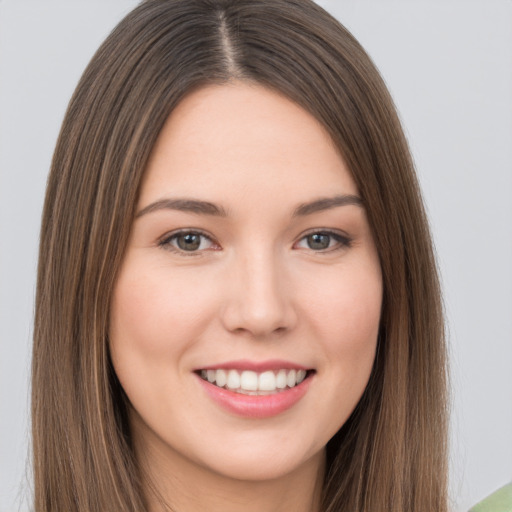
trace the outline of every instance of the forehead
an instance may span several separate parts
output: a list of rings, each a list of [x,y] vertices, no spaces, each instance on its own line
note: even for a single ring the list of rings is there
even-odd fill
[[[238,196],[263,195],[270,197],[278,189],[296,197],[297,201],[309,200],[311,196],[338,193],[357,193],[355,185],[344,161],[324,127],[311,115],[298,105],[282,95],[259,85],[242,83],[206,87],[188,95],[169,116],[153,149],[145,175],[141,192],[141,204],[166,194],[207,195],[204,199],[228,200],[231,192]]]

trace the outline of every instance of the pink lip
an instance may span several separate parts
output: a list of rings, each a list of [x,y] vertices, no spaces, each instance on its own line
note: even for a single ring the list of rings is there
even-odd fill
[[[241,417],[257,419],[262,419],[276,416],[293,407],[307,392],[315,374],[308,375],[304,381],[292,388],[272,394],[266,395],[246,395],[218,387],[202,378],[196,373],[197,378],[205,391],[214,402],[227,411]],[[219,368],[227,368],[223,366]]]
[[[241,371],[246,370],[254,371],[260,373],[266,371],[276,371],[280,369],[301,369],[306,370],[311,369],[301,365],[289,361],[279,360],[270,360],[258,362],[246,360],[235,360],[195,369],[198,370],[211,370],[224,369],[228,370],[232,369],[241,370]]]

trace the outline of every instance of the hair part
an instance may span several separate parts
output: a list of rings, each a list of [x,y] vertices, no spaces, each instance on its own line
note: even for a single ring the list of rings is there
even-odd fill
[[[375,66],[353,36],[333,18],[310,0],[145,0],[118,25],[96,53],[82,77],[68,107],[53,157],[42,221],[37,287],[32,378],[32,421],[36,512],[97,512],[109,510],[140,511],[146,509],[146,485],[133,449],[127,412],[128,402],[113,370],[108,351],[109,312],[112,293],[130,233],[141,181],[153,146],[166,119],[185,95],[203,86],[241,80],[266,86],[290,98],[317,118],[328,131],[350,169],[364,203],[380,259],[384,285],[383,307],[377,354],[369,384],[354,413],[327,446],[328,459],[322,512],[392,510],[396,512],[447,511],[446,465],[446,360],[439,284],[429,230],[410,154],[391,98]]]

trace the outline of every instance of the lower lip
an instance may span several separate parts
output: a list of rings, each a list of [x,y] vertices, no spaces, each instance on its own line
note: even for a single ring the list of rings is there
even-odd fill
[[[309,375],[304,381],[292,388],[269,395],[247,395],[230,391],[212,384],[198,376],[197,377],[206,392],[213,401],[229,412],[242,417],[261,419],[276,416],[293,407],[307,392],[311,382],[313,375]]]

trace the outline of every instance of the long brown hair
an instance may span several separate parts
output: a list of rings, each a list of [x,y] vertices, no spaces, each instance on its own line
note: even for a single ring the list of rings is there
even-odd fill
[[[393,103],[376,68],[353,36],[336,20],[310,0],[146,0],[120,23],[93,57],[71,99],[54,154],[42,222],[37,291],[33,358],[32,417],[36,512],[93,512],[146,510],[142,478],[133,454],[125,397],[110,364],[107,335],[112,292],[132,224],[139,186],[152,148],[167,117],[186,94],[204,85],[239,80],[255,82],[284,94],[315,116],[326,128],[349,166],[363,199],[380,258],[384,283],[383,308],[376,360],[368,386],[354,413],[327,446],[327,467],[322,512],[429,512],[446,510],[446,364],[439,285],[428,226],[409,151]]]

